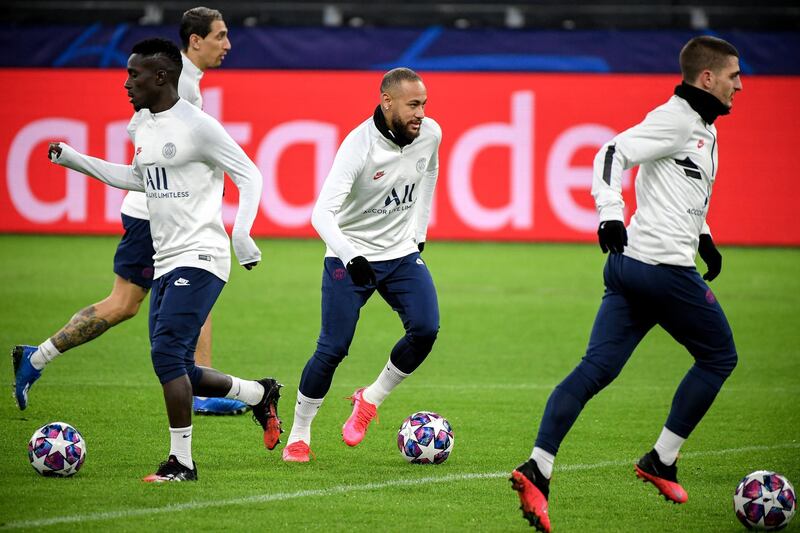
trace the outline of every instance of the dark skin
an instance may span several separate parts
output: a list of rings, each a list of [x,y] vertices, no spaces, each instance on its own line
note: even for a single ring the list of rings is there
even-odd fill
[[[177,91],[179,74],[166,57],[159,56],[143,57],[138,54],[131,54],[127,66],[128,77],[124,86],[135,110],[149,109],[151,113],[163,112],[173,107],[179,99]],[[202,376],[198,384],[193,387],[188,375],[181,376],[162,385],[170,428],[185,427],[191,425],[193,395],[212,397],[224,397],[232,387],[231,377],[212,368],[200,367],[202,371]],[[61,146],[57,141],[49,144],[48,155],[50,159],[61,155]],[[97,328],[83,327],[87,334],[97,336]],[[247,270],[253,269],[257,262],[244,265]]]

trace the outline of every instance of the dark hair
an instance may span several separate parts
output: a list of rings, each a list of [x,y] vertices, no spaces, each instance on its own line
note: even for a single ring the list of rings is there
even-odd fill
[[[196,34],[204,38],[210,33],[212,22],[216,20],[223,20],[221,12],[215,9],[200,6],[188,10],[183,13],[179,32],[183,49],[185,50],[188,48],[191,35]]]
[[[726,66],[730,56],[739,57],[737,49],[731,43],[719,38],[705,35],[690,39],[681,51],[679,59],[683,80],[689,83],[694,82],[701,73],[706,69],[716,72]]]
[[[176,84],[181,72],[183,63],[181,53],[177,46],[172,41],[162,38],[151,38],[139,42],[134,45],[132,49],[132,54],[137,54],[147,58],[161,58],[160,67],[165,69],[175,79],[173,80]]]
[[[422,81],[420,76],[414,71],[408,68],[400,67],[388,71],[383,77],[380,87],[381,93],[387,93],[393,88],[399,85],[403,81]]]

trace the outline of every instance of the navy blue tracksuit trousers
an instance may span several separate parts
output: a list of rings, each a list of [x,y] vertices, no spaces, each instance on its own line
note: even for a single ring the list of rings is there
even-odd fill
[[[322,322],[316,350],[307,363],[302,374],[299,389],[304,396],[311,398],[323,398],[329,390],[336,368],[348,353],[362,307],[376,290],[399,315],[403,323],[405,334],[395,345],[390,356],[391,363],[403,373],[409,374],[417,368],[431,351],[439,329],[439,315],[437,295],[430,272],[417,252],[394,260],[369,262],[377,277],[377,285],[358,286],[353,283],[341,259],[330,257],[325,257],[322,284]]]
[[[675,392],[666,428],[686,439],[706,413],[725,380],[735,368],[737,357],[732,332],[722,309],[711,290],[694,267],[646,264],[620,254],[610,254],[604,268],[605,293],[594,323],[586,353],[579,364],[555,389],[548,400],[535,445],[555,455],[561,442],[577,418],[587,401],[616,378],[640,341],[653,326],[659,325],[688,350],[695,362]]]

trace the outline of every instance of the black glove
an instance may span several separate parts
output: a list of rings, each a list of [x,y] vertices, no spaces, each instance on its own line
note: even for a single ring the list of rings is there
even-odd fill
[[[607,221],[602,221],[599,226],[597,232],[601,249],[603,253],[622,253],[628,242],[626,229],[623,222],[618,220],[609,220]]]
[[[424,249],[425,245],[425,243],[424,241],[418,243],[418,247],[419,253],[422,253]]]
[[[717,277],[720,274],[722,266],[722,258],[713,241],[711,235],[707,234],[701,234],[699,237],[699,242],[698,251],[701,258],[705,263],[708,269],[708,270],[703,276],[703,280],[711,281]]]
[[[369,284],[376,285],[376,277],[374,272],[366,258],[362,256],[357,256],[347,263],[346,268],[354,284],[361,286],[365,286]]]

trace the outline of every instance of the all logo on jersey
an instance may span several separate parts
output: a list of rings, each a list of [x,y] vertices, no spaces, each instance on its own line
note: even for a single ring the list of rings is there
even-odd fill
[[[144,178],[147,198],[154,198],[162,199],[171,198],[188,198],[190,194],[189,190],[177,191],[170,190],[166,168],[153,165],[144,168]]]
[[[383,171],[379,171],[373,176],[373,180],[377,180],[381,178],[385,175],[385,172]]]
[[[701,139],[699,139],[697,144],[697,148],[700,149],[704,146],[704,141],[701,137]]]
[[[169,159],[173,158],[176,154],[176,146],[172,142],[168,142],[163,146],[162,150],[162,154],[165,158]]]
[[[384,207],[388,207],[389,205],[393,203],[397,206],[408,203],[413,202],[413,195],[415,184],[405,185],[404,189],[402,189],[403,193],[402,200],[397,192],[397,190],[393,187],[390,194],[386,196]]]
[[[427,160],[424,158],[420,158],[416,163],[416,169],[418,173],[421,173],[425,171]]]
[[[136,150],[135,155],[139,156],[138,155],[142,152],[142,147],[140,146],[141,147],[137,147]]]
[[[149,166],[145,168],[146,178],[146,184],[148,189],[155,190],[169,190],[166,169],[163,167],[153,166]]]

